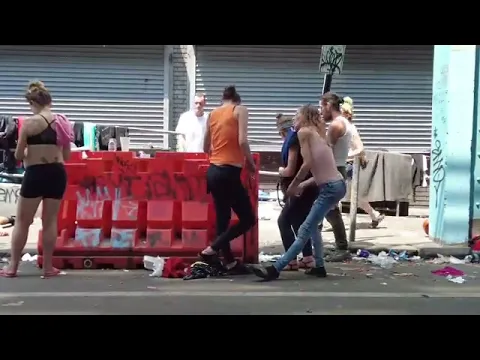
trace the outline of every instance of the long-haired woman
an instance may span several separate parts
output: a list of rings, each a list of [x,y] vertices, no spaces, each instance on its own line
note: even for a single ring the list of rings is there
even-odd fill
[[[307,189],[298,197],[285,197],[288,188],[300,169],[303,163],[303,158],[300,151],[300,146],[297,133],[293,127],[293,119],[287,117],[282,115],[277,115],[277,129],[284,142],[281,151],[281,157],[282,167],[278,170],[281,177],[281,188],[285,198],[285,204],[278,219],[278,225],[285,251],[288,251],[291,246],[294,242],[300,227],[305,220],[312,206],[318,195],[318,187],[312,186]],[[315,265],[315,260],[313,256],[312,244],[309,239],[302,251],[303,257],[300,261],[293,260],[285,270],[290,271],[295,271],[301,268],[313,268]],[[308,179],[313,175],[309,174]]]
[[[16,278],[23,250],[26,244],[30,225],[32,224],[39,205],[43,200],[43,214],[42,218],[44,258],[43,267],[43,276],[47,278],[59,275],[60,271],[53,267],[52,260],[57,237],[57,219],[60,206],[66,188],[67,178],[64,163],[70,156],[70,144],[63,146],[57,145],[57,118],[51,111],[52,97],[49,91],[42,82],[31,82],[25,95],[33,114],[30,118],[26,119],[21,129],[15,154],[16,160],[23,161],[26,169],[20,192],[20,197],[17,208],[16,223],[12,235],[10,264],[0,272],[0,276],[10,278]]]
[[[359,133],[353,122],[354,112],[353,100],[349,97],[345,97],[341,109],[342,115],[351,123],[352,135],[351,147],[348,155],[349,161],[347,168],[347,174],[350,181],[353,176],[353,168],[352,164],[354,156],[360,156],[361,166],[365,167],[367,163],[364,146]],[[371,228],[377,228],[384,219],[386,217],[373,209],[373,208],[365,198],[359,197],[359,207],[369,215],[371,219]]]

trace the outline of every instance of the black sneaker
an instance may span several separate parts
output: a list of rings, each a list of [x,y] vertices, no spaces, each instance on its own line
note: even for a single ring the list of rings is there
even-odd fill
[[[253,269],[253,273],[258,277],[264,280],[265,281],[271,281],[279,279],[280,273],[272,266],[265,267],[261,266],[255,266]]]
[[[317,267],[319,268],[314,268],[308,269],[305,271],[305,275],[321,278],[325,278],[327,277],[327,273],[325,267]]]
[[[351,259],[351,255],[349,251],[347,250],[336,250],[336,251],[330,254],[325,257],[325,261],[334,263],[338,263],[346,261]]]

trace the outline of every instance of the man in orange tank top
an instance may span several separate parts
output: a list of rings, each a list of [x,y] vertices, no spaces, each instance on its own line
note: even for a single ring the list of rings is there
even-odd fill
[[[244,265],[235,260],[230,244],[234,240],[242,236],[250,230],[256,222],[255,216],[247,189],[243,185],[241,179],[241,173],[245,163],[248,171],[254,174],[256,170],[253,158],[251,154],[247,136],[248,128],[248,109],[240,104],[241,100],[233,85],[225,89],[223,96],[223,105],[211,112],[207,122],[204,146],[204,151],[210,155],[210,166],[207,173],[207,181],[208,191],[212,194],[216,213],[216,227],[217,239],[199,255],[202,261],[216,268],[225,269],[230,275],[244,274],[249,273]],[[230,226],[232,209],[240,220],[236,225]],[[218,256],[221,251],[226,263],[221,264]]]

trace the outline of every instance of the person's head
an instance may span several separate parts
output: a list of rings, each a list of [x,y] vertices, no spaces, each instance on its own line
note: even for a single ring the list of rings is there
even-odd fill
[[[320,135],[324,137],[326,130],[325,124],[317,107],[309,104],[310,105],[305,105],[300,108],[297,112],[295,117],[294,126],[297,131],[304,127],[315,127]]]
[[[241,102],[240,96],[237,91],[235,86],[232,85],[225,88],[223,93],[222,100],[225,103],[229,103],[236,104],[239,98]]]
[[[328,92],[322,96],[320,103],[321,110],[321,114],[324,121],[331,121],[337,117],[341,114],[341,106],[343,102],[343,98],[332,92]]]
[[[288,133],[288,130],[292,128],[293,126],[293,119],[290,117],[285,116],[282,114],[278,114],[276,117],[277,131],[278,129],[279,135],[283,138],[281,139],[285,139]]]
[[[341,112],[343,116],[351,122],[353,121],[354,113],[353,99],[350,98],[350,97],[347,97],[343,98],[343,103],[341,106]]]
[[[235,98],[234,96],[233,103],[236,105],[240,105],[242,104],[242,100],[240,94],[236,93]]]
[[[195,115],[199,117],[203,116],[206,103],[206,97],[204,93],[198,93],[195,95],[194,102],[194,107]]]
[[[49,91],[45,86],[43,82],[39,81],[32,81],[29,85],[25,94],[25,97],[31,108],[31,110],[34,114],[38,114],[46,108],[50,107],[52,103],[52,99],[51,95]]]

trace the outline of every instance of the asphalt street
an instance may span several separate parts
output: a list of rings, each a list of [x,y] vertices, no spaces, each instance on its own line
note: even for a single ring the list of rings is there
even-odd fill
[[[31,264],[23,265],[18,279],[0,279],[0,315],[22,314],[27,315],[115,315],[119,314],[130,315],[174,314],[183,315],[335,315],[376,315],[389,314],[394,315],[439,314],[448,315],[463,314],[480,315],[480,290],[478,277],[480,267],[470,266],[454,266],[466,273],[464,284],[451,283],[445,278],[434,276],[430,271],[442,268],[442,265],[414,264],[397,265],[393,270],[385,270],[359,263],[330,265],[328,279],[312,279],[301,273],[285,273],[280,280],[270,283],[262,283],[252,276],[188,281],[150,278],[147,271],[72,271],[59,278],[45,280],[41,279],[39,270]]]

